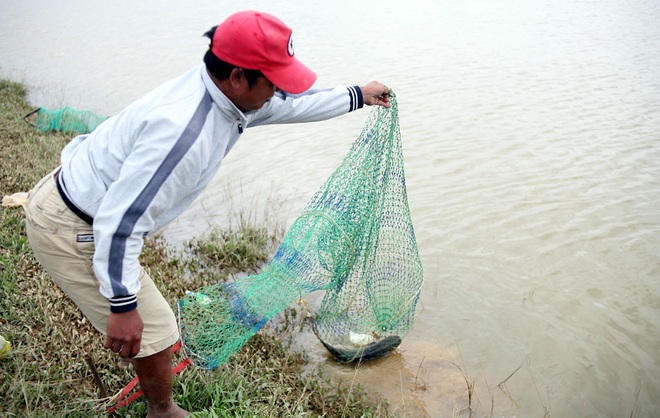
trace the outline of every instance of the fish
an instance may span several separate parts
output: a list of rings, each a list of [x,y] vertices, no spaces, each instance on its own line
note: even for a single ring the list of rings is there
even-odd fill
[[[317,329],[315,323],[312,328],[315,335],[324,346],[335,358],[339,363],[352,363],[357,362],[359,363],[380,357],[398,347],[402,340],[399,336],[391,335],[380,339],[376,339],[376,334],[373,334],[373,338],[371,342],[363,345],[355,346],[340,344],[336,345],[332,345],[322,339]],[[356,335],[361,336],[361,334],[350,333],[354,340]]]

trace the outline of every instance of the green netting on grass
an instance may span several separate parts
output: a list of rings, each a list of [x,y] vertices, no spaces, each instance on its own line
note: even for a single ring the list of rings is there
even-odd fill
[[[43,132],[55,131],[64,132],[72,132],[80,134],[85,134],[90,133],[100,124],[109,117],[97,115],[89,111],[80,111],[68,106],[60,109],[49,109],[41,107],[25,116],[24,119],[39,130]]]
[[[423,274],[407,200],[397,101],[392,93],[391,108],[374,107],[360,135],[341,164],[311,199],[288,231],[271,262],[257,275],[240,278],[233,282],[207,286],[190,293],[177,303],[182,340],[190,356],[198,366],[214,370],[236,352],[270,319],[307,294],[319,290],[326,291],[316,318],[315,333],[334,355],[336,347],[342,353],[344,362],[352,359],[345,353],[368,351],[370,358],[394,348],[409,331],[423,281]],[[380,352],[378,344],[381,340],[388,349]]]

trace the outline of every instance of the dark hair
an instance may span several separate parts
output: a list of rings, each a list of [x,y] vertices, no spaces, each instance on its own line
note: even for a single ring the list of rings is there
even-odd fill
[[[241,68],[247,80],[250,88],[255,85],[259,77],[264,77],[260,70],[248,69],[235,66],[224,61],[217,57],[212,51],[213,39],[217,26],[214,26],[203,35],[210,39],[209,49],[207,51],[204,56],[204,63],[211,74],[220,80],[223,80],[228,78],[234,68]]]

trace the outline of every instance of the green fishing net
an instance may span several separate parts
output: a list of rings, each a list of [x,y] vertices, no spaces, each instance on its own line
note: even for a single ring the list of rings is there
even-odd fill
[[[396,347],[410,329],[423,280],[423,273],[407,199],[397,101],[392,92],[390,108],[374,106],[360,135],[341,164],[313,196],[287,233],[273,258],[259,274],[200,288],[179,300],[177,313],[183,343],[191,359],[200,367],[214,369],[228,360],[270,319],[309,293],[320,290],[326,291],[315,318],[314,331],[323,344],[342,362],[376,357]]]
[[[68,106],[58,109],[49,109],[41,107],[25,116],[24,120],[38,129],[43,132],[55,131],[64,132],[74,132],[80,134],[85,134],[90,133],[100,124],[109,117],[97,115],[89,111],[80,111]]]

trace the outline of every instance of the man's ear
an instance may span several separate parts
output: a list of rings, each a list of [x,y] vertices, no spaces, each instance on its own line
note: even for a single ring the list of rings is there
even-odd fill
[[[233,88],[236,89],[241,87],[241,83],[244,82],[244,78],[245,78],[243,71],[241,68],[234,68],[231,72],[229,78],[230,83]]]

